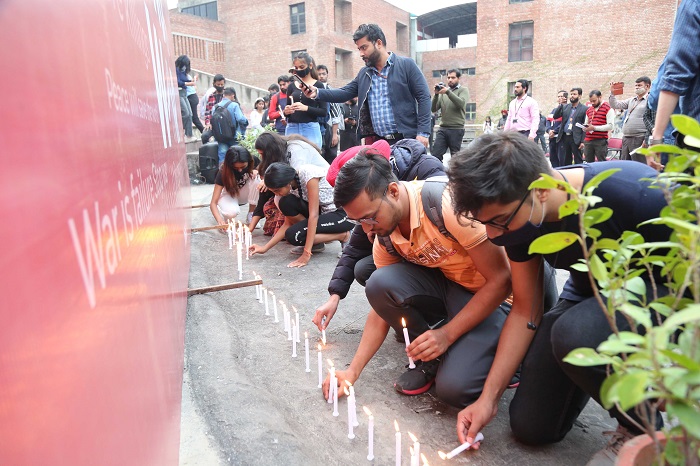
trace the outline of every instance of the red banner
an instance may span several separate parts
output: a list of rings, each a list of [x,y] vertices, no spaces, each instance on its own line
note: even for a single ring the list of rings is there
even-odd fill
[[[177,464],[178,456],[187,278],[189,267],[189,186],[166,0],[144,1],[110,0],[70,1],[5,0],[0,3],[0,41],[3,45],[3,92],[0,129],[3,165],[0,176],[2,302],[0,309],[0,464],[105,465]]]

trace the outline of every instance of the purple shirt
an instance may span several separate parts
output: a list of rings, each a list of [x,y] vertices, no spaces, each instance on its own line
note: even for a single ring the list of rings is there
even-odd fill
[[[504,126],[505,131],[511,130],[516,131],[529,131],[528,137],[534,139],[536,135],[540,120],[539,115],[539,108],[537,103],[532,97],[526,96],[524,99],[517,98],[511,101],[509,108],[509,112],[507,120]]]

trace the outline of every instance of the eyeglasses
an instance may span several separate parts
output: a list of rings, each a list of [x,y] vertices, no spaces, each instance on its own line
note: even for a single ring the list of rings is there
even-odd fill
[[[504,223],[499,223],[492,220],[483,221],[479,220],[474,217],[470,216],[465,216],[468,220],[483,224],[483,225],[492,227],[500,230],[507,231],[509,230],[509,226],[516,214],[517,214],[528,197],[531,191],[527,191],[525,195],[517,206]]]
[[[376,219],[383,202],[384,202],[386,194],[388,190],[388,184],[381,199],[380,203],[377,209],[371,216],[358,219],[352,219],[347,216],[347,221],[353,224],[358,225],[364,224],[369,225],[376,225],[379,223]]]

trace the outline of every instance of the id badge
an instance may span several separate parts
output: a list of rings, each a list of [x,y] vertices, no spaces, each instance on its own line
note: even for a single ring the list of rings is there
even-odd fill
[[[514,119],[513,118],[512,123],[517,123],[518,121],[517,117],[516,119]]]
[[[572,123],[569,123],[568,127],[568,131],[572,131]]]

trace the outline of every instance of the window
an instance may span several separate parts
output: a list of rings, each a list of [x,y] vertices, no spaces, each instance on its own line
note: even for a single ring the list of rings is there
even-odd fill
[[[213,20],[218,20],[217,6],[217,2],[215,1],[190,7],[182,8],[181,13],[188,14],[205,18]]]
[[[531,20],[527,22],[513,23],[509,25],[509,38],[508,61],[510,62],[527,61],[533,61],[533,46],[534,24]]]
[[[298,4],[290,5],[290,11],[291,33],[292,35],[304,33],[306,32],[305,21],[305,3],[300,3]]]
[[[469,121],[474,121],[476,118],[476,103],[467,103],[466,106],[466,120]]]
[[[433,70],[432,73],[433,78],[440,78],[447,74],[445,69],[441,69],[443,70]]]
[[[295,50],[291,52],[291,61],[293,62],[295,58],[297,55],[298,54],[302,52],[306,52],[308,50],[306,49],[303,49],[299,50]]]
[[[475,75],[475,68],[473,67],[469,68],[461,68],[460,71],[462,75],[466,75],[471,76]]]
[[[334,0],[334,28],[335,32],[352,34],[353,31],[352,26],[352,4],[350,1],[342,0]]]
[[[534,0],[509,0],[509,3],[513,4],[514,3],[523,3],[532,1]]]

